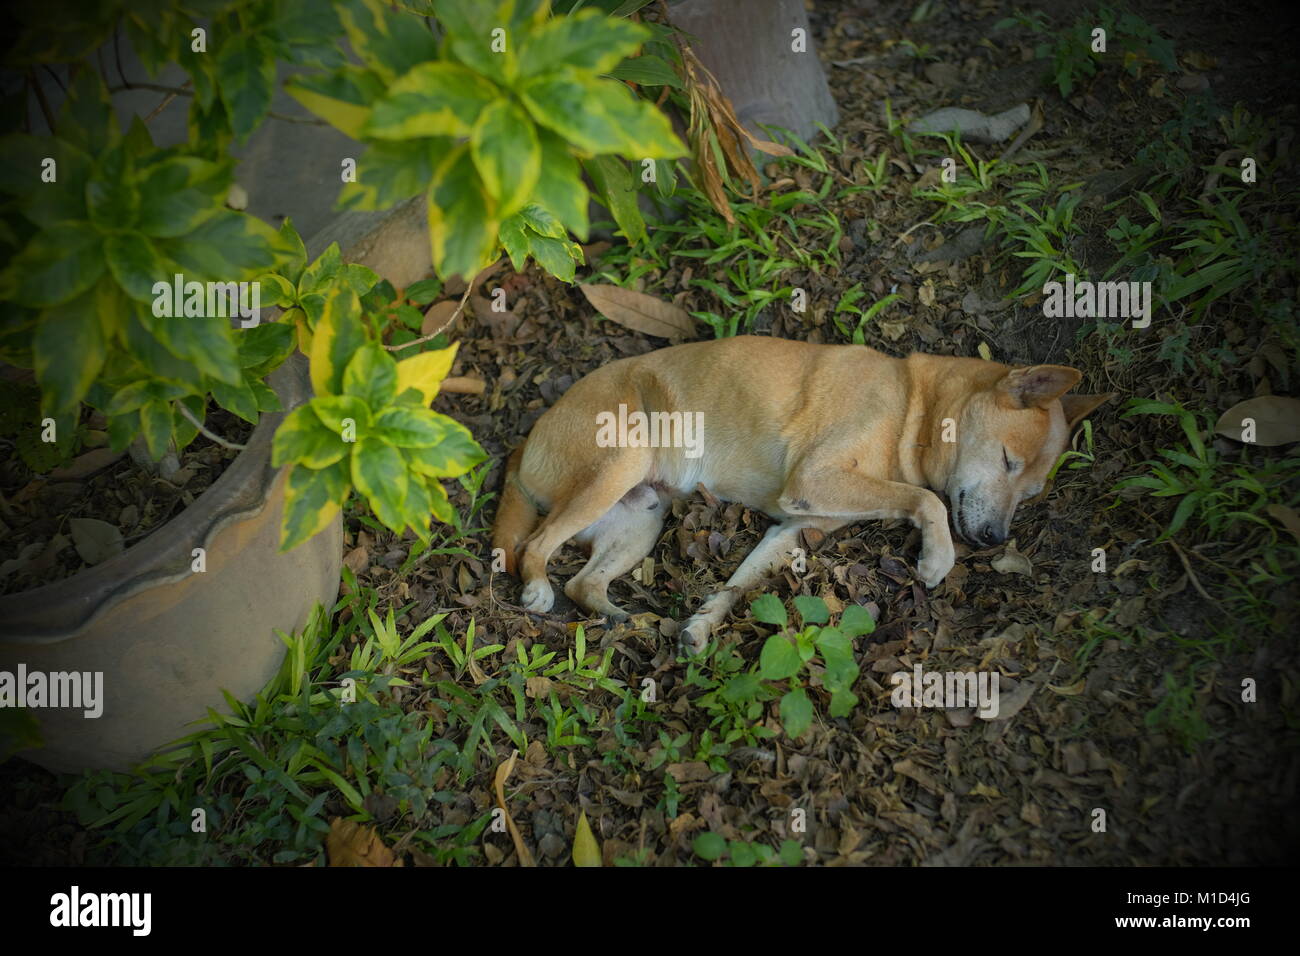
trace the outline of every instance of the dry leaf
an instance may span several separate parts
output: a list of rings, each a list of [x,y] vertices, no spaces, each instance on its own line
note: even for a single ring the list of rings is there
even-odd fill
[[[1029,559],[1015,548],[1013,544],[1009,543],[1003,553],[992,560],[991,565],[993,569],[1003,574],[1015,573],[1033,577],[1033,566]]]
[[[72,460],[68,465],[56,468],[50,472],[51,479],[59,481],[71,481],[81,479],[114,463],[124,456],[126,451],[114,451],[108,447],[102,447],[85,453]]]
[[[391,867],[404,865],[383,842],[373,827],[336,817],[331,820],[330,831],[326,838],[326,848],[329,866],[334,867],[358,866],[363,867]]]
[[[633,330],[662,338],[680,338],[694,336],[696,329],[694,320],[684,310],[648,294],[612,285],[580,284],[580,288],[590,303],[606,318]]]
[[[69,523],[71,537],[78,553],[87,565],[95,565],[124,550],[123,538],[119,528],[102,520],[90,518],[72,518]]]
[[[1239,403],[1222,414],[1215,427],[1216,433],[1237,441],[1247,441],[1249,436],[1250,443],[1265,446],[1274,446],[1300,441],[1300,399],[1284,396],[1269,395],[1252,398]],[[1254,422],[1254,434],[1250,437],[1245,423],[1248,418]]]
[[[497,804],[504,814],[507,829],[511,836],[519,859],[520,866],[532,868],[536,865],[534,859],[514,821],[505,802],[504,786],[511,774],[519,754],[517,750],[513,750],[510,757],[499,765],[496,771],[494,783],[497,799]]]
[[[421,335],[428,335],[445,327],[459,307],[459,300],[447,299],[432,304],[426,312],[421,328]]]
[[[590,827],[583,809],[580,814],[575,833],[572,851],[572,857],[575,867],[597,867],[602,866],[601,849]]]
[[[346,554],[343,559],[343,564],[352,570],[354,574],[360,576],[369,568],[370,562],[368,549],[360,546],[353,549]]]
[[[1266,510],[1268,514],[1287,528],[1298,541],[1300,541],[1300,516],[1290,507],[1274,503],[1268,506]]]

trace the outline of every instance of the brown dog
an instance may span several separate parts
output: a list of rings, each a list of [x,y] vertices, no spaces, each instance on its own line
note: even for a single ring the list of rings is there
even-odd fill
[[[680,632],[683,649],[698,653],[741,595],[755,586],[797,546],[801,528],[830,531],[863,519],[907,518],[923,532],[917,575],[929,588],[940,584],[956,560],[948,522],[964,540],[981,547],[1003,542],[1019,502],[1040,492],[1074,425],[1111,395],[1065,395],[1082,377],[1074,368],[1050,365],[1015,368],[984,360],[916,354],[898,360],[863,346],[819,345],[765,337],[742,336],[668,348],[610,363],[579,380],[539,419],[523,445],[511,455],[492,540],[513,573],[517,561],[525,581],[521,601],[530,612],[549,612],[555,597],[546,570],[550,556],[570,538],[590,547],[590,561],[565,586],[565,594],[589,611],[621,621],[628,615],[607,599],[608,583],[640,563],[658,539],[669,502],[703,485],[719,498],[740,502],[777,520],[720,592],[711,595]],[[934,491],[947,495],[948,509]]]

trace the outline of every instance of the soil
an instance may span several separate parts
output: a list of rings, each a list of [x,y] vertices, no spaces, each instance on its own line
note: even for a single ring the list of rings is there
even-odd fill
[[[0,594],[14,594],[70,577],[143,539],[191,504],[222,474],[239,452],[220,445],[201,434],[178,455],[179,468],[166,479],[139,466],[127,452],[115,452],[109,447],[102,416],[90,411],[81,423],[82,448],[72,460],[42,473],[34,472],[20,456],[7,453],[0,463]],[[206,416],[205,427],[229,442],[243,445],[254,426],[222,409],[213,407]]]

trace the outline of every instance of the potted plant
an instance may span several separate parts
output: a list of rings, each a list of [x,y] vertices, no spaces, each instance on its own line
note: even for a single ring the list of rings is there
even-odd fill
[[[16,422],[5,441],[5,475],[36,496],[61,464],[126,452],[163,481],[197,441],[239,452],[223,473],[177,517],[88,569],[0,599],[0,726],[23,745],[35,741],[34,715],[46,746],[23,754],[54,769],[127,766],[180,734],[225,692],[247,698],[274,673],[284,649],[275,632],[297,630],[317,603],[332,604],[338,585],[342,506],[354,489],[380,523],[427,539],[430,520],[452,517],[442,480],[459,476],[485,458],[467,429],[429,407],[456,354],[440,333],[418,333],[419,309],[442,291],[438,277],[401,290],[331,247],[312,262],[291,222],[278,228],[226,206],[234,171],[227,147],[247,141],[267,115],[278,63],[302,66],[286,85],[299,102],[367,147],[350,171],[344,164],[341,208],[386,209],[418,195],[427,206],[430,262],[439,277],[473,277],[504,250],[518,266],[529,256],[553,274],[571,281],[588,225],[584,166],[622,220],[633,180],[625,160],[652,164],[684,153],[665,117],[611,73],[635,67],[642,44],[664,42],[647,28],[591,9],[558,17],[544,0],[443,0],[390,4],[374,0],[179,0],[146,13],[129,4],[103,4],[73,19],[45,4],[26,9],[6,66],[25,71],[36,115],[14,117],[0,146],[0,240],[8,263],[0,273],[0,360],[8,365],[0,421]],[[111,84],[93,53],[121,29],[151,72],[175,61],[188,73],[189,142],[159,148],[140,116],[121,129],[111,106]],[[66,95],[56,111],[37,73],[66,63]],[[243,443],[213,427],[220,416],[253,428]],[[44,555],[73,518],[57,513],[39,550]],[[357,60],[338,53],[345,37]]]

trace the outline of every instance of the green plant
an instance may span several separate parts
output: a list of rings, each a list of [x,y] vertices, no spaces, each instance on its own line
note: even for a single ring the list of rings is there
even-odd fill
[[[1175,72],[1178,68],[1172,43],[1141,17],[1128,11],[1118,13],[1107,4],[1100,4],[1095,11],[1081,15],[1067,28],[1051,33],[1046,15],[1038,11],[1020,12],[995,24],[995,30],[1020,25],[1046,38],[1035,47],[1036,58],[1051,60],[1050,74],[1063,98],[1069,97],[1078,80],[1096,75],[1103,56],[1112,52],[1110,45],[1118,43],[1123,68],[1131,75],[1138,76],[1144,66],[1154,63],[1167,72]],[[1107,45],[1104,53],[1094,50],[1098,29],[1104,30]]]
[[[865,344],[864,327],[882,311],[890,305],[902,298],[898,293],[892,293],[879,300],[864,310],[857,309],[854,304],[864,293],[860,284],[856,284],[843,293],[837,303],[833,316],[837,328],[854,344]],[[854,314],[856,312],[858,318],[852,329],[840,318],[841,314]]]
[[[692,849],[701,859],[711,862],[719,861],[724,866],[740,867],[761,866],[797,866],[803,861],[803,849],[801,844],[791,839],[783,840],[779,849],[774,849],[766,844],[741,840],[728,840],[720,834],[709,831],[697,835],[692,842]]]
[[[804,627],[794,632],[787,631],[788,617],[785,608],[774,595],[763,595],[750,605],[755,620],[779,626],[782,630],[768,637],[761,651],[757,673],[759,678],[779,683],[788,682],[789,689],[780,697],[779,712],[782,725],[789,737],[800,737],[810,728],[813,716],[812,700],[798,678],[801,673],[817,674],[830,698],[828,714],[832,717],[846,717],[859,702],[852,688],[859,674],[852,643],[853,638],[874,632],[874,620],[866,609],[856,605],[846,606],[838,626],[828,626],[829,612],[822,598],[803,596],[793,598]]]
[[[12,116],[0,146],[0,244],[11,261],[0,273],[0,359],[35,371],[42,417],[32,416],[24,395],[3,396],[4,419],[30,466],[45,469],[80,450],[83,405],[107,415],[107,440],[116,451],[136,442],[156,461],[187,446],[201,430],[209,401],[254,424],[280,403],[265,381],[296,347],[309,357],[316,398],[288,416],[275,435],[274,464],[292,466],[281,540],[285,549],[303,542],[330,522],[353,487],[363,494],[379,523],[397,532],[411,526],[429,548],[428,518],[453,519],[440,479],[461,476],[485,456],[463,427],[427,408],[456,353],[443,338],[420,338],[421,309],[442,291],[439,278],[399,291],[362,266],[343,263],[335,245],[309,265],[301,239],[288,221],[279,229],[225,206],[235,167],[227,147],[244,142],[268,116],[278,62],[317,70],[293,75],[285,87],[305,106],[368,147],[352,170],[344,168],[340,207],[377,210],[422,193],[428,208],[432,263],[440,276],[473,275],[505,249],[518,268],[529,258],[568,282],[582,253],[568,232],[586,235],[588,192],[581,179],[580,161],[610,184],[627,170],[619,157],[665,159],[684,153],[666,118],[615,77],[621,72],[644,85],[676,82],[660,56],[631,57],[644,44],[667,50],[662,34],[593,9],[552,17],[548,0],[441,0],[394,5],[375,0],[175,0],[145,14],[113,1],[87,16],[69,18],[59,5],[28,8],[6,65],[28,70],[68,62],[72,71],[66,99],[45,137],[19,131]],[[123,26],[148,72],[156,75],[172,55],[189,76],[188,88],[160,88],[191,99],[189,142],[157,148],[141,118],[120,129],[106,80],[88,54]],[[276,321],[258,322],[264,300],[285,310]],[[345,37],[361,63],[346,62],[338,47]],[[617,214],[627,197],[604,195]],[[7,413],[17,405],[24,419],[15,427]],[[390,352],[417,349],[399,362]]]
[[[430,808],[456,799],[447,785],[449,772],[464,760],[460,747],[447,736],[436,737],[428,713],[404,711],[390,690],[412,683],[398,676],[426,657],[434,644],[422,640],[443,616],[430,617],[403,639],[392,609],[382,620],[374,611],[375,594],[354,587],[348,600],[354,615],[330,629],[328,614],[321,608],[301,634],[282,637],[289,650],[278,676],[248,705],[227,697],[228,713],[209,712],[206,725],[130,773],[87,772],[67,793],[63,803],[87,828],[102,835],[93,852],[107,862],[144,864],[293,863],[319,858],[330,815],[371,823],[376,799],[393,807],[397,819],[410,824],[436,858],[445,862],[469,862],[478,851],[475,843],[491,815],[485,813],[467,826],[435,824]],[[338,673],[329,660],[352,638],[357,640],[345,669]]]
[[[1244,463],[1231,464],[1201,437],[1203,427],[1196,414],[1177,403],[1133,399],[1127,404],[1124,417],[1136,415],[1170,415],[1175,417],[1186,441],[1186,445],[1158,450],[1161,459],[1143,462],[1149,473],[1125,478],[1115,485],[1117,491],[1129,488],[1143,489],[1156,498],[1178,498],[1177,506],[1158,540],[1163,540],[1176,534],[1194,517],[1203,524],[1211,536],[1249,524],[1265,531],[1276,544],[1277,530],[1264,514],[1269,502],[1293,506],[1299,502],[1294,493],[1288,493],[1287,486],[1300,462],[1297,458],[1274,459],[1253,470]],[[1212,429],[1212,417],[1202,412],[1201,419]]]

